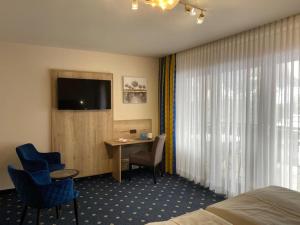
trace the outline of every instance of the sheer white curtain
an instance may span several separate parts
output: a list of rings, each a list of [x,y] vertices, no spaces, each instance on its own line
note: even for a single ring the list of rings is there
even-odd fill
[[[278,185],[300,191],[300,95],[299,63],[300,53],[300,16],[298,15],[246,32],[193,49],[177,54],[176,85],[176,155],[177,173],[220,193],[232,196],[252,189],[269,185]]]

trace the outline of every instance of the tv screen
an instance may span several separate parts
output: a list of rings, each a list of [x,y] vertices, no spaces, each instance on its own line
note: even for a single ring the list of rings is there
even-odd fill
[[[111,81],[107,80],[98,80],[84,79],[62,78],[57,78],[57,104],[59,110],[92,110],[111,109]]]

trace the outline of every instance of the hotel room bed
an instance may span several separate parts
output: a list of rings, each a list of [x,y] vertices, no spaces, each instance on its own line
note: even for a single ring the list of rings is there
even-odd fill
[[[264,188],[258,189],[254,191],[245,193],[235,197],[212,205],[203,210],[202,209],[162,222],[150,223],[147,225],[201,225],[205,224],[210,225],[259,225],[300,225],[300,193],[281,187],[272,186]]]

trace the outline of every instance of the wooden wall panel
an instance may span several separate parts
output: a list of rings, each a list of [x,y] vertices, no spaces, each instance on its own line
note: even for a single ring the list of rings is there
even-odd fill
[[[142,131],[151,132],[152,132],[152,120],[150,119],[140,119],[136,120],[117,120],[113,121],[113,138],[116,139],[121,138],[119,137],[126,138],[139,138]],[[134,134],[130,134],[129,131],[131,129],[136,129],[138,133]]]
[[[108,140],[112,139],[113,117],[113,109],[109,110],[57,110],[56,81],[57,77],[92,79],[107,80],[111,80],[112,88],[111,86],[112,102],[113,100],[113,75],[110,73],[89,72],[60,70],[51,70],[52,86],[52,101],[51,124],[51,132],[52,150],[61,152],[63,162],[65,163],[67,168],[74,168],[80,171],[80,176],[87,176],[111,172],[112,170],[112,160],[104,144],[104,140]]]

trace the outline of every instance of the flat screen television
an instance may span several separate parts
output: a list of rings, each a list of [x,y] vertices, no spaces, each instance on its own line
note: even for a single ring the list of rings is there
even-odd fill
[[[107,80],[78,79],[68,78],[57,78],[57,105],[59,110],[96,110],[111,109],[111,81]]]

